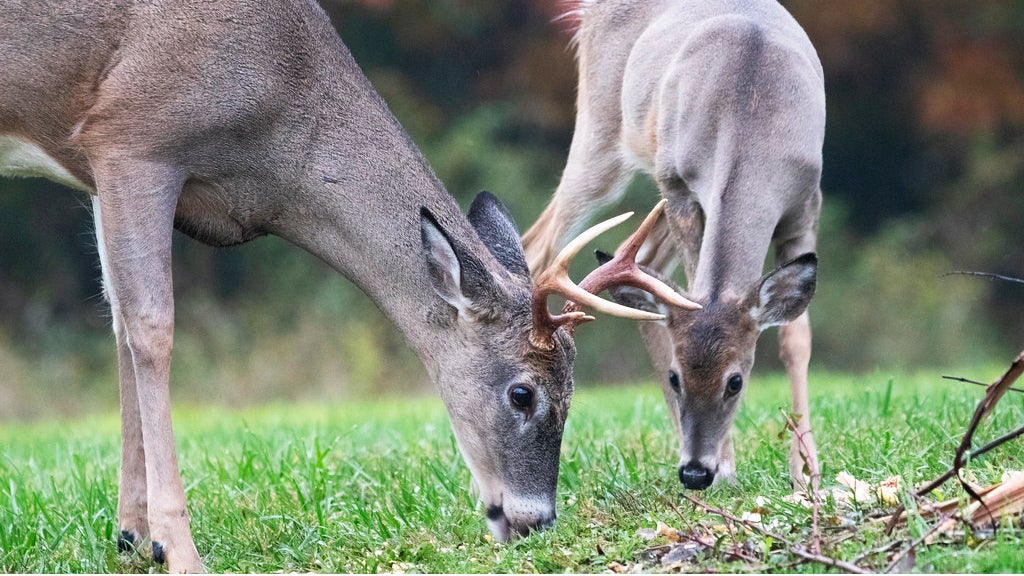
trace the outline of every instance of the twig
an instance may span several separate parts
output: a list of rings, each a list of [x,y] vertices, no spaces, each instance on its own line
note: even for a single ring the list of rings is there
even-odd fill
[[[851,563],[856,564],[865,559],[876,554],[886,552],[891,549],[902,543],[902,540],[892,540],[892,541],[865,551],[851,559]]]
[[[985,383],[971,380],[962,377],[943,375],[942,378],[944,379],[966,383],[984,387],[988,387],[990,385]],[[1024,389],[1010,387],[1007,391],[1012,391],[1020,393],[1024,393]]]
[[[869,574],[872,573],[851,563],[805,550],[786,538],[776,533],[770,531],[754,523],[738,517],[720,508],[711,506],[682,492],[680,496],[708,512],[722,517],[733,522],[739,523],[753,531],[785,544],[791,553],[806,560],[837,568],[846,572],[856,574]]]
[[[975,434],[982,420],[989,415],[995,406],[1024,370],[1024,351],[1022,351],[1001,378],[988,389],[985,396],[977,407],[967,430],[955,454],[954,467],[956,471],[963,467]],[[957,474],[958,479],[963,489],[975,500],[979,502],[986,512],[990,512],[987,505],[975,491]]]
[[[942,277],[954,275],[964,275],[986,277],[1011,282],[1024,284],[1024,279],[1021,279],[997,274],[973,271],[954,271],[943,274]]]
[[[818,488],[820,485],[820,473],[816,466],[811,466],[809,455],[810,451],[803,438],[803,434],[798,431],[797,424],[792,418],[784,409],[780,408],[787,425],[793,433],[798,445],[799,452],[805,463],[810,469],[811,473],[809,491],[811,493],[812,507],[812,538],[810,551],[816,554],[820,552],[819,513],[820,511],[820,498]]]
[[[996,448],[1005,443],[1024,435],[1024,427],[1021,427],[996,439],[981,447],[971,452],[969,459],[973,460]],[[928,484],[921,488],[912,495],[916,498],[920,498],[940,486],[956,474],[956,470],[951,468]],[[901,505],[893,514],[884,514],[878,518],[888,517],[889,519],[886,525],[885,532],[890,533],[902,516],[906,508]]]
[[[915,492],[915,496],[922,496],[934,490],[956,475],[959,480],[959,472],[966,460],[965,455],[972,459],[983,454],[1000,445],[1023,434],[1024,429],[1018,429],[986,445],[982,448],[968,453],[973,436],[981,422],[991,411],[1002,396],[1024,371],[1024,351],[1022,351],[1001,378],[989,387],[984,398],[980,401],[960,445],[956,451],[953,465],[948,471]],[[893,513],[884,533],[889,534],[895,527],[906,508],[902,505]],[[987,507],[978,495],[961,479],[960,484],[972,498],[981,502],[987,511]]]
[[[883,571],[885,573],[889,573],[897,567],[900,561],[908,554],[938,531],[945,523],[948,518],[939,514],[940,520],[924,534],[917,539],[911,542],[908,547],[896,554]]]
[[[681,537],[709,548],[712,547],[697,537],[690,534],[695,532],[692,525],[685,517],[672,500],[662,494],[661,498],[677,515],[687,526],[690,533],[684,534],[677,532]],[[728,553],[740,559],[750,563],[760,563],[762,560],[748,555],[741,551],[733,536],[732,548]]]

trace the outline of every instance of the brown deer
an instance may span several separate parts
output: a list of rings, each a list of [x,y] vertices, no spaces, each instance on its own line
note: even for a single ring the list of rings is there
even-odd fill
[[[619,200],[635,170],[650,173],[668,204],[666,215],[640,250],[637,261],[665,280],[681,260],[687,281],[686,295],[705,306],[699,314],[653,301],[645,292],[629,288],[612,290],[618,301],[668,316],[665,323],[640,325],[645,343],[663,382],[663,389],[680,442],[679,478],[686,487],[699,490],[736,473],[730,428],[751,371],[758,334],[769,326],[780,325],[780,355],[790,379],[793,409],[806,454],[795,436],[788,461],[792,481],[804,486],[804,463],[811,478],[817,478],[817,455],[809,424],[807,381],[811,336],[806,309],[815,289],[817,264],[815,249],[821,199],[820,184],[825,117],[823,74],[815,50],[797,22],[775,0],[577,0],[568,14],[575,22],[579,74],[576,127],[563,176],[551,202],[523,238],[530,269],[540,271],[559,248],[601,208]],[[771,243],[781,267],[766,275],[761,272]]]
[[[105,293],[111,307],[118,357],[122,427],[122,453],[117,512],[124,549],[150,542],[153,556],[175,573],[203,570],[193,539],[172,435],[169,382],[174,319],[170,247],[173,228],[212,245],[235,245],[265,234],[276,234],[319,257],[367,292],[418,352],[449,411],[456,440],[484,502],[489,527],[499,540],[547,526],[554,520],[559,448],[573,386],[574,345],[566,329],[590,317],[580,313],[552,316],[544,305],[548,294],[560,291],[601,311],[649,319],[664,318],[593,297],[565,281],[566,253],[544,283],[532,284],[515,225],[501,203],[485,192],[472,203],[467,219],[359,69],[320,7],[308,0],[245,1],[2,0],[0,8],[0,174],[46,177],[91,194]],[[663,286],[676,306],[688,302]],[[649,288],[652,280],[638,275],[632,282]]]

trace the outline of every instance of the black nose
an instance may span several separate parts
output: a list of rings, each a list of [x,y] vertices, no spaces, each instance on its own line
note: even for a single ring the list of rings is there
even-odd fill
[[[713,480],[714,475],[710,470],[699,463],[700,462],[692,461],[679,469],[679,477],[681,482],[687,489],[702,490],[710,486]]]

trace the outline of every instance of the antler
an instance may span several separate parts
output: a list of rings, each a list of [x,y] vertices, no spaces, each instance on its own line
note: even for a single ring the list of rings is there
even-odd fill
[[[614,258],[593,271],[579,284],[580,288],[595,295],[606,289],[617,286],[631,286],[648,292],[664,302],[688,310],[699,310],[703,306],[684,297],[668,285],[640,269],[636,262],[638,252],[664,210],[667,200],[662,199],[652,210],[638,229],[617,250]],[[579,307],[573,302],[567,302],[565,312]]]
[[[670,287],[640,270],[635,261],[636,254],[663,210],[666,200],[661,200],[638,229],[623,245],[613,259],[593,271],[577,287],[568,276],[568,267],[573,257],[587,244],[601,234],[632,216],[632,211],[591,227],[568,244],[538,277],[534,287],[532,306],[533,322],[530,340],[533,345],[547,350],[553,346],[552,335],[562,325],[573,326],[595,319],[580,310],[580,305],[585,305],[605,314],[627,318],[650,321],[664,320],[664,316],[628,307],[600,298],[596,294],[612,286],[629,285],[648,291],[664,301],[690,310],[701,309],[700,305],[683,297]],[[562,314],[552,316],[547,307],[547,297],[557,292],[568,299]]]

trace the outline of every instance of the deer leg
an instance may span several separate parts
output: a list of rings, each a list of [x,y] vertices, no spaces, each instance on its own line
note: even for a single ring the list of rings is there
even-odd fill
[[[132,489],[124,498],[138,500],[137,485],[140,474],[134,459],[143,454],[145,464],[146,510],[154,558],[159,562],[166,561],[170,572],[197,572],[203,569],[191,535],[185,497],[175,451],[170,413],[169,374],[173,336],[173,298],[171,268],[171,238],[176,201],[183,182],[182,174],[163,165],[119,160],[105,161],[101,158],[93,163],[97,184],[102,243],[107,262],[108,288],[116,315],[114,322],[119,328],[134,376],[135,391],[127,390],[132,378],[122,379],[122,401],[125,405],[127,449],[131,468],[122,471]],[[143,447],[140,455],[137,444],[139,434],[132,429],[138,423]],[[126,507],[134,513],[139,512],[139,505],[126,501]]]
[[[681,179],[674,177],[659,178],[659,189],[663,197],[669,201],[665,211],[668,231],[666,240],[669,247],[675,251],[684,268],[688,288],[692,289],[703,239],[704,227],[704,214],[700,204]]]
[[[791,480],[796,488],[808,488],[805,476],[805,464],[814,489],[818,488],[819,470],[816,446],[811,432],[808,393],[808,369],[811,352],[811,332],[808,313],[806,311],[795,320],[780,327],[779,334],[780,357],[786,369],[791,384],[792,412],[796,424],[789,457],[789,467]]]
[[[719,461],[718,468],[714,480],[716,484],[723,481],[734,486],[737,482],[736,478],[735,455],[731,431],[722,444],[718,457]]]
[[[600,146],[596,145],[586,146],[582,143],[591,139],[582,135],[578,126],[562,178],[550,202],[538,219],[524,234],[522,239],[528,265],[532,273],[536,274],[545,269],[569,240],[580,233],[594,213],[620,199],[625,191],[631,172],[623,164],[617,145]]]
[[[808,390],[808,370],[812,348],[812,337],[808,311],[804,311],[799,317],[779,328],[779,354],[790,382],[792,404],[791,409],[796,425],[789,455],[790,480],[796,488],[812,488],[817,490],[820,479],[820,471],[816,446],[811,429]],[[817,226],[816,216],[810,224],[806,222],[776,248],[777,262],[787,262],[805,253],[814,251]],[[812,486],[808,486],[805,476],[810,478]]]
[[[120,398],[121,430],[121,462],[118,497],[119,551],[133,550],[149,537],[147,514],[147,493],[144,446],[143,442],[137,388],[131,353],[129,349],[118,303],[111,285],[109,261],[104,244],[100,202],[95,195],[92,202],[105,296],[110,306],[117,351]]]

